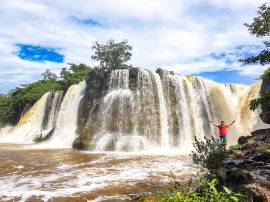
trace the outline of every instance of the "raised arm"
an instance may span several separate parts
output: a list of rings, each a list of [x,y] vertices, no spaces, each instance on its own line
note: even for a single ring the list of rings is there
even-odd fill
[[[208,122],[210,123],[216,127],[217,127],[219,126],[215,124],[211,121]]]
[[[232,126],[235,122],[235,120],[229,124],[228,127]]]

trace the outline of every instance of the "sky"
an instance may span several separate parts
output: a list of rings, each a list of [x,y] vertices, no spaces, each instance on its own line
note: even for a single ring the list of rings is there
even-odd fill
[[[250,85],[255,82],[264,69],[258,65],[243,65],[238,60],[258,53],[262,48],[261,39],[251,36],[243,24],[251,21],[256,15],[257,7],[266,1],[259,0],[118,0],[13,0],[0,0],[0,93],[5,93],[14,87],[41,79],[41,75],[47,68],[59,75],[60,69],[70,63],[84,63],[90,65],[95,65],[89,56],[93,53],[91,49],[95,41],[103,42],[112,39],[119,41],[126,39],[133,48],[133,54],[130,64],[137,67],[142,67],[152,70],[163,68],[177,72],[184,75],[198,75],[219,82],[225,83],[230,82]]]

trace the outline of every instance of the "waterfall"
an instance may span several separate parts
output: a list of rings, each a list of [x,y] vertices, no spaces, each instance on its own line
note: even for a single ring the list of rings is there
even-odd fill
[[[110,91],[114,90],[115,89],[127,89],[129,85],[129,70],[127,69],[119,69],[112,71],[112,72],[110,76],[110,80],[109,85]]]
[[[157,91],[159,103],[160,117],[160,121],[161,139],[161,147],[165,149],[169,149],[170,144],[170,140],[168,122],[168,116],[166,108],[166,104],[163,91],[162,85],[160,77],[157,73],[152,74],[154,75],[155,82],[157,86]]]
[[[49,93],[49,97],[46,105],[45,112],[45,116],[43,117],[42,130],[42,135],[45,136],[53,130],[56,124],[56,120],[58,116],[59,111],[63,96],[63,92],[62,91],[58,91],[54,93]]]
[[[236,143],[238,137],[242,135],[246,135],[254,128],[257,118],[258,111],[254,113],[249,110],[247,121],[236,117],[238,113],[243,113],[240,109],[247,109],[249,101],[255,96],[253,92],[259,92],[257,88],[236,84],[220,84],[198,77],[184,76],[164,70],[158,70],[158,73],[149,71],[144,69],[138,69],[137,72],[136,84],[132,84],[133,88],[128,88],[131,84],[129,70],[116,70],[112,72],[110,79],[110,89],[108,93],[104,98],[100,113],[102,117],[102,129],[94,136],[93,141],[96,145],[95,149],[100,151],[109,150],[123,151],[142,150],[151,150],[159,148],[163,150],[174,149],[186,151],[191,149],[194,138],[202,139],[206,136],[217,136],[217,129],[208,122],[213,121],[217,123],[224,119],[227,123],[237,118],[238,125],[231,128],[229,139],[230,143]],[[248,130],[242,130],[245,124],[252,124]]]
[[[154,151],[158,150],[165,151],[171,150],[184,151],[190,151],[194,138],[202,139],[206,136],[217,136],[217,129],[209,123],[210,119],[217,124],[222,120],[228,123],[236,119],[236,124],[230,128],[228,138],[230,144],[236,144],[239,136],[248,134],[253,130],[268,126],[258,118],[260,110],[253,111],[249,110],[249,102],[259,95],[261,83],[258,82],[251,86],[247,86],[236,84],[220,84],[200,77],[184,76],[168,71],[159,69],[155,72],[139,68],[118,69],[111,72],[105,95],[95,99],[96,112],[88,118],[96,129],[89,131],[86,124],[84,132],[95,146],[94,151],[143,151],[147,150]],[[46,93],[22,116],[18,124],[12,128],[8,127],[0,130],[0,142],[33,143],[33,139],[38,135],[46,136],[46,141],[36,147],[48,147],[57,148],[70,147],[77,136],[78,111],[81,99],[84,95],[86,86],[85,82],[70,86],[63,99],[63,92]],[[86,95],[84,102],[88,103]]]
[[[61,105],[56,122],[55,130],[54,131],[51,138],[45,143],[42,145],[55,148],[60,147],[61,149],[61,147],[65,148],[66,147],[71,148],[72,144],[76,137],[77,122],[78,116],[79,104],[84,92],[86,85],[85,81],[83,81],[78,84],[77,84],[70,86],[65,95],[61,104]]]
[[[18,123],[15,127],[11,129],[9,133],[0,134],[0,140],[1,142],[22,143],[33,143],[34,138],[38,135],[42,134],[42,128],[43,118],[45,114],[46,104],[51,94],[52,93],[45,93],[26,113],[22,116]]]
[[[134,127],[135,121],[133,117],[135,113],[134,109],[135,105],[134,101],[133,92],[128,88],[129,82],[129,70],[125,69],[118,69],[120,70],[115,70],[111,73],[109,85],[109,92],[104,98],[101,115],[102,124],[100,132],[95,136],[94,141],[96,146],[95,149],[99,151],[102,150],[130,150],[132,147],[132,150],[139,150],[145,144],[136,135],[134,132]],[[131,138],[130,134],[133,134]]]

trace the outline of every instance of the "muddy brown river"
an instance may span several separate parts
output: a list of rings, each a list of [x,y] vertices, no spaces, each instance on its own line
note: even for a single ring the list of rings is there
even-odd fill
[[[170,183],[173,179],[171,173],[174,173],[178,181],[186,181],[196,175],[197,169],[191,162],[187,156],[172,154],[131,153],[120,153],[110,152],[104,153],[82,152],[69,149],[34,149],[28,146],[5,144],[0,144],[0,201],[27,201],[31,202],[42,201],[58,202],[75,201],[137,201],[138,197],[144,194],[148,194],[154,192]]]

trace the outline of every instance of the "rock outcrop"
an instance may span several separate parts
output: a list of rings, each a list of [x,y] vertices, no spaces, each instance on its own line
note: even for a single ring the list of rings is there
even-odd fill
[[[251,133],[251,136],[241,137],[239,138],[238,145],[230,149],[230,157],[224,161],[224,170],[223,177],[225,184],[226,184],[238,191],[244,191],[248,198],[253,201],[262,202],[266,201],[270,201],[270,128],[266,129],[257,130]]]
[[[79,137],[74,141],[73,146],[76,145],[75,147],[79,149],[84,149],[82,148],[88,149],[88,145],[80,145],[80,143],[89,142],[91,137],[90,135],[95,133],[98,129],[100,127],[100,123],[99,118],[97,113],[99,110],[100,105],[103,97],[106,93],[108,89],[109,78],[110,72],[103,71],[98,69],[94,69],[86,75],[86,83],[87,85],[83,99],[81,101],[79,109],[79,116],[77,133],[79,134]]]

